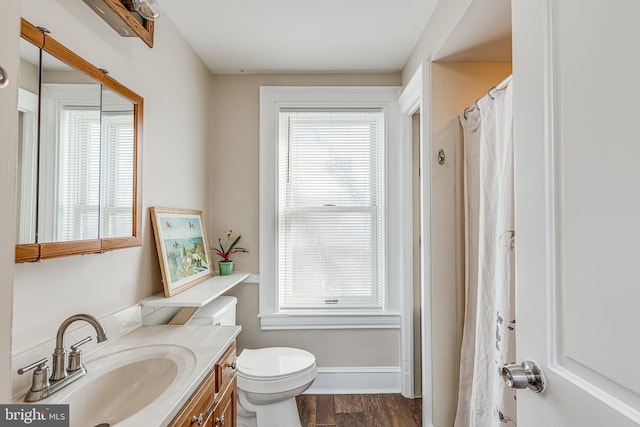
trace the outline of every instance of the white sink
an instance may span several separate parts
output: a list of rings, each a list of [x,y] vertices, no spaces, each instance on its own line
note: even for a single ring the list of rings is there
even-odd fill
[[[186,325],[182,326],[159,325],[155,326],[140,326],[119,335],[114,326],[108,342],[93,345],[87,344],[87,353],[82,357],[88,374],[35,404],[69,404],[70,416],[70,427],[89,427],[109,425],[115,427],[155,427],[168,425],[213,367],[242,329],[237,326]],[[49,356],[54,344],[52,340],[21,356],[19,366]],[[31,379],[15,373],[14,386],[20,386],[15,395],[14,404],[24,404],[25,392],[31,384]],[[72,331],[64,339],[69,342],[74,342],[89,334],[93,334],[93,329],[88,325],[85,332],[82,328]]]
[[[91,427],[101,425],[113,426],[127,419],[154,402],[161,396],[183,386],[181,379],[190,376],[194,369],[196,358],[192,351],[185,347],[174,345],[147,345],[108,353],[86,362],[87,375],[40,403],[69,403],[70,412],[69,416],[71,427]]]

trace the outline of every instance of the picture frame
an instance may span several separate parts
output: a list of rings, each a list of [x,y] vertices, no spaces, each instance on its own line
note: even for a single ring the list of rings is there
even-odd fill
[[[150,210],[156,245],[161,269],[164,292],[165,297],[170,297],[208,279],[214,275],[204,219],[203,211],[173,208],[157,207],[153,206]]]

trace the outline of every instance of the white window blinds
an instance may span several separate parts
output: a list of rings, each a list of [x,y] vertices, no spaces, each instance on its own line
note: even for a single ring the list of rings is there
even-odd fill
[[[103,185],[101,189],[103,195],[102,212],[101,237],[111,237],[130,236],[134,233],[133,226],[134,182],[133,184],[135,150],[133,114],[126,112],[103,112],[102,116],[103,148],[103,175],[102,179]]]
[[[98,238],[99,194],[95,189],[99,188],[100,176],[100,110],[95,108],[71,107],[62,107],[60,113],[59,161],[58,165],[59,177],[57,188],[57,212],[56,239],[61,241],[92,239]]]
[[[92,239],[103,237],[129,236],[133,233],[132,212],[133,201],[134,135],[133,119],[130,113],[109,112],[101,114],[98,109],[72,106],[65,106],[60,109],[59,150],[58,166],[59,178],[56,195],[57,205],[56,239],[61,241]],[[99,201],[101,196],[103,199],[101,210]]]
[[[384,118],[382,110],[296,111],[280,110],[278,138],[279,153],[278,212],[278,295],[280,310],[313,309],[382,309],[384,293],[382,284],[383,254],[383,176]]]

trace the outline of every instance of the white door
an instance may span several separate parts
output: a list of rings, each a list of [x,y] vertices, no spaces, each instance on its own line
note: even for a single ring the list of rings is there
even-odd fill
[[[518,392],[518,426],[624,426],[640,424],[640,132],[640,0],[513,0],[514,105],[516,166],[517,353],[519,362],[531,358],[539,364],[547,379],[547,389],[539,395],[525,389]]]

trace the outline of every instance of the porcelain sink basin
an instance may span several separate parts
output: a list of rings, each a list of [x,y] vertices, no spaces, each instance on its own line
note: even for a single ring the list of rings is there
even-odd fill
[[[69,403],[69,419],[72,427],[113,426],[129,418],[175,387],[180,387],[180,378],[190,375],[195,366],[195,355],[185,347],[170,345],[151,345],[112,352],[96,358],[85,363],[88,372],[86,376],[52,396],[48,401],[52,403]]]

